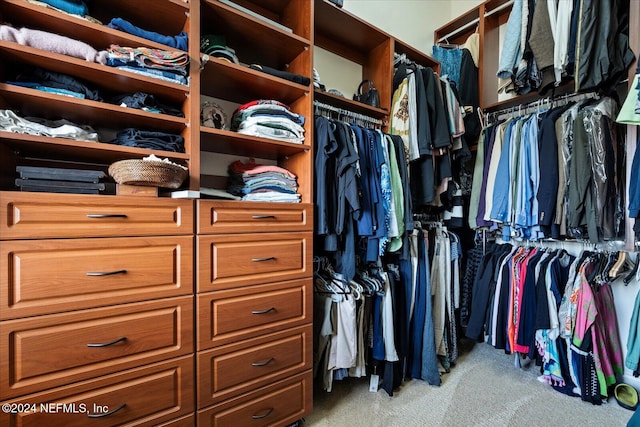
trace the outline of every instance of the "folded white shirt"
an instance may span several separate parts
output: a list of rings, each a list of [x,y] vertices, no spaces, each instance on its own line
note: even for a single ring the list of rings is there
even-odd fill
[[[0,129],[11,132],[18,133],[79,140],[98,141],[98,135],[90,126],[80,126],[63,119],[62,120],[50,121],[44,119],[32,118],[24,118],[20,117],[11,110],[0,110]],[[48,127],[45,123],[52,125]],[[44,123],[37,123],[41,121]]]

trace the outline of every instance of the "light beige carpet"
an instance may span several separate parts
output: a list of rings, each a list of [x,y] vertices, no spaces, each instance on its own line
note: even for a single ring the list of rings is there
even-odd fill
[[[537,427],[556,426],[598,426],[606,427],[625,426],[633,412],[619,406],[613,397],[605,405],[597,406],[582,401],[579,397],[570,397],[554,390],[547,384],[537,380],[539,367],[532,365],[529,369],[515,368],[514,357],[481,342],[465,349],[450,373],[443,374],[441,387],[434,387],[423,381],[413,380],[407,382],[390,397],[381,388],[376,394],[368,391],[368,379],[348,379],[335,382],[331,393],[316,389],[314,393],[314,412],[305,419],[304,427],[400,427],[449,426],[454,427],[475,426],[533,426]]]

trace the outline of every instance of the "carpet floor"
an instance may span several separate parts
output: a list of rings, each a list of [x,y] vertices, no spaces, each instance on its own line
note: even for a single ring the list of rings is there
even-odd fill
[[[583,401],[578,397],[570,397],[556,391],[547,384],[538,380],[539,367],[532,365],[527,368],[515,368],[514,357],[483,343],[473,345],[461,343],[460,355],[456,364],[449,373],[442,374],[442,385],[438,387],[430,386],[427,382],[416,380],[407,381],[390,396],[382,389],[375,393],[369,391],[368,378],[359,379],[351,378],[334,382],[332,391],[328,393],[319,389],[314,390],[314,412],[305,418],[304,427],[404,427],[447,426],[455,427],[540,426],[581,426],[608,427],[625,426],[633,412],[619,406],[612,396],[606,404],[598,406]]]

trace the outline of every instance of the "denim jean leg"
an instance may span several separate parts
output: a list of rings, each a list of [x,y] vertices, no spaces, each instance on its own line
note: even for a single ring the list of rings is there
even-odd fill
[[[425,319],[423,331],[422,346],[422,357],[421,374],[420,378],[427,381],[431,385],[441,385],[441,379],[438,371],[436,350],[435,345],[434,326],[431,297],[425,300]],[[419,242],[419,258],[424,261],[424,267],[426,272],[430,272],[428,256],[424,239]],[[424,290],[426,295],[431,296],[431,283],[429,274],[425,274],[424,278],[425,286]]]

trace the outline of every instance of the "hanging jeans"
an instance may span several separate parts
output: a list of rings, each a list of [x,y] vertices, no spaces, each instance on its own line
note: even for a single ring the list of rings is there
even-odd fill
[[[425,318],[423,331],[422,348],[421,379],[425,380],[431,385],[439,386],[441,382],[440,376],[438,371],[434,327],[433,314],[431,296],[430,270],[429,265],[428,253],[424,237],[418,242],[419,248],[419,258],[424,266],[418,270],[421,271],[424,283],[425,307],[424,305],[425,314]]]

